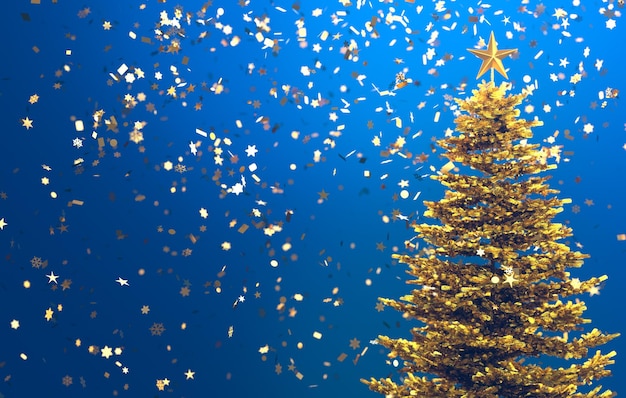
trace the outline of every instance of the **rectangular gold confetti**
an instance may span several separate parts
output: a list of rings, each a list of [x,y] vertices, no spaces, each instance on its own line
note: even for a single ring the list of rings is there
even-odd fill
[[[441,167],[440,172],[442,173],[446,173],[452,170],[455,166],[453,162],[450,161],[445,164],[445,165]]]
[[[40,49],[36,46],[33,46],[32,48],[33,52],[38,53],[39,53]]]
[[[128,66],[124,63],[120,65],[117,70],[118,75],[122,76],[123,75],[128,71]]]
[[[347,357],[348,355],[345,353],[341,353],[337,359],[339,362],[343,362]]]
[[[152,42],[151,43],[151,38],[149,37],[142,36],[141,38],[141,42],[147,44],[151,44]]]
[[[181,62],[183,65],[187,65],[189,61],[189,57],[188,56],[184,56]]]
[[[321,333],[317,331],[316,330],[313,334],[313,337],[318,340],[322,338],[322,333]]]
[[[249,228],[250,227],[246,224],[242,224],[238,229],[238,232],[242,234],[246,232]]]
[[[84,201],[74,199],[74,200],[71,201],[72,205],[76,205],[81,206],[84,204]]]
[[[626,241],[626,234],[618,234],[617,236],[617,240],[620,241]]]

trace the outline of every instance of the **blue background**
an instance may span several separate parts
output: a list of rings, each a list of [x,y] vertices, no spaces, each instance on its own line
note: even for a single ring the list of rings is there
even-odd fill
[[[532,141],[547,147],[561,145],[561,157],[550,184],[574,202],[557,218],[575,230],[568,244],[592,255],[573,276],[610,275],[599,296],[584,296],[592,326],[611,333],[622,331],[624,243],[616,236],[626,233],[624,196],[626,143],[622,98],[625,36],[618,2],[551,2],[545,10],[540,2],[503,2],[482,8],[475,2],[423,2],[420,11],[414,3],[356,2],[346,7],[340,2],[213,1],[201,14],[202,2],[77,2],[42,0],[40,4],[15,0],[4,6],[0,76],[0,193],[0,216],[7,224],[0,232],[0,392],[4,397],[45,396],[238,396],[304,397],[375,396],[358,379],[394,375],[384,350],[370,342],[379,334],[407,338],[411,324],[389,309],[376,311],[377,296],[396,298],[409,292],[404,267],[391,259],[414,234],[397,214],[422,222],[423,200],[439,200],[444,189],[424,176],[446,164],[433,142],[454,126],[453,97],[465,98],[476,85],[480,60],[466,51],[494,31],[500,49],[518,48],[517,56],[503,60],[515,93],[534,86],[522,109],[522,117],[543,119]],[[601,349],[618,351],[612,375],[600,383],[619,392],[626,374],[621,337]],[[162,10],[174,19],[176,6],[182,9],[181,28],[166,38],[156,31]],[[257,41],[255,19],[269,19],[266,36],[281,47],[275,52]],[[122,64],[146,74],[130,83],[110,78]],[[92,123],[96,110],[119,121],[118,133]],[[402,71],[414,82],[384,97],[375,91],[392,90],[396,74]],[[198,128],[221,139],[223,166],[214,162],[215,141],[195,133]],[[137,121],[144,122],[142,143],[128,141]],[[282,230],[270,236],[252,223],[281,224]],[[125,108],[124,95],[147,97],[131,109]],[[384,154],[404,134],[406,143],[399,154]],[[181,43],[178,53],[160,51],[176,38]],[[101,348],[121,348],[121,354],[103,358]],[[167,161],[186,166],[183,172],[164,169]],[[400,198],[400,181],[408,180],[408,199]],[[229,190],[244,178],[247,184],[240,195]],[[386,15],[405,17],[406,28],[398,20],[385,24]],[[377,17],[375,38],[364,24]],[[150,327],[163,323],[163,335],[152,335]],[[50,271],[59,276],[59,286],[48,282]],[[75,119],[84,121],[85,131],[75,131]],[[162,392],[155,385],[162,379],[171,381]],[[45,267],[32,267],[32,258],[41,258]],[[297,22],[306,26],[306,35],[298,36]],[[250,145],[259,150],[253,158],[245,153]],[[599,99],[608,88],[617,98]],[[55,311],[50,322],[43,318],[48,308]],[[352,57],[344,57],[343,46],[351,46]],[[320,97],[324,104],[314,107],[310,100]],[[190,151],[189,142],[198,143],[196,155]],[[579,83],[569,81],[578,72],[583,76]],[[256,164],[256,183],[248,165]],[[222,94],[210,89],[220,81]],[[302,65],[315,72],[304,77]],[[33,128],[24,127],[25,119],[33,120]],[[220,170],[219,185],[211,179]],[[177,97],[166,94],[174,85]],[[268,118],[269,130],[258,119]],[[115,283],[121,276],[130,285]],[[78,137],[83,147],[72,146]],[[156,114],[145,107],[152,102]]]

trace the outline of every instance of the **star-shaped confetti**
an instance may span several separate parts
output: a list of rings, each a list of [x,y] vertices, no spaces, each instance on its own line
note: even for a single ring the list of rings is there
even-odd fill
[[[44,319],[45,317],[46,321],[50,321],[52,319],[54,312],[50,307],[47,310],[46,308]]]
[[[258,151],[255,145],[248,145],[246,151],[245,151],[248,157],[254,157]]]
[[[45,276],[48,277],[48,283],[53,283],[58,284],[57,278],[58,280],[59,275],[55,275],[54,272],[52,272],[49,274]]]
[[[119,283],[120,286],[129,286],[128,280],[124,279],[120,277],[119,276],[117,280],[116,278],[116,282]]]
[[[22,125],[23,128],[24,126],[27,130],[33,128],[33,120],[32,120],[27,117],[23,119],[21,119]]]
[[[109,359],[113,354],[112,348],[106,345],[101,349],[101,356],[107,359]]]

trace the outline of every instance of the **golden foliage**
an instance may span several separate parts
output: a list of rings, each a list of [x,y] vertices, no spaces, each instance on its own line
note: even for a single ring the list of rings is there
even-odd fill
[[[583,394],[578,388],[611,374],[605,367],[614,363],[615,351],[603,355],[599,350],[588,359],[588,349],[602,345],[619,335],[603,333],[595,329],[583,334],[585,303],[563,299],[595,289],[607,276],[594,277],[584,281],[570,277],[568,269],[582,266],[585,255],[558,241],[571,236],[571,229],[552,220],[570,200],[555,197],[558,192],[547,185],[547,178],[535,175],[551,169],[538,145],[528,143],[533,127],[541,126],[541,121],[520,119],[517,108],[526,95],[509,95],[506,82],[499,86],[483,82],[468,100],[456,100],[464,113],[455,120],[457,134],[438,141],[447,159],[469,167],[471,175],[442,172],[432,177],[448,188],[443,198],[437,202],[427,201],[424,216],[440,220],[439,224],[413,224],[418,237],[431,246],[416,256],[399,255],[393,256],[410,268],[408,272],[414,279],[407,282],[417,287],[399,300],[379,299],[382,303],[425,325],[411,329],[412,340],[379,336],[378,343],[390,350],[389,357],[400,359],[402,377],[399,383],[389,378],[362,380],[372,390],[390,397],[551,397],[611,397],[616,394],[598,386]],[[540,356],[550,356],[562,361],[585,360],[559,368],[524,362]]]

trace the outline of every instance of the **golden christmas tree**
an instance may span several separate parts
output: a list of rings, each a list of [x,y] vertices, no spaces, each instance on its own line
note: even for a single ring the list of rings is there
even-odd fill
[[[372,390],[390,397],[535,397],[611,397],[617,394],[598,386],[585,387],[586,393],[578,389],[611,374],[605,367],[614,363],[615,350],[604,355],[598,350],[590,356],[589,349],[605,344],[619,334],[606,334],[596,329],[585,332],[581,325],[592,322],[582,317],[586,307],[583,301],[571,298],[587,292],[596,293],[607,276],[595,277],[585,281],[572,277],[567,269],[582,267],[585,255],[560,242],[571,235],[571,229],[552,220],[570,200],[556,198],[557,191],[547,186],[548,177],[536,175],[555,168],[537,144],[528,143],[533,127],[543,125],[539,120],[523,120],[517,108],[525,98],[524,94],[508,95],[509,84],[493,84],[493,69],[507,77],[501,60],[516,50],[498,50],[492,33],[486,50],[469,50],[484,61],[478,77],[491,69],[491,81],[481,83],[468,100],[456,100],[462,112],[455,120],[457,133],[438,141],[451,165],[432,177],[448,188],[443,199],[437,202],[427,201],[423,216],[438,219],[441,223],[413,225],[417,235],[429,245],[416,256],[394,255],[400,262],[408,265],[415,289],[398,300],[380,298],[382,303],[403,313],[404,318],[420,320],[425,326],[411,328],[412,339],[378,336],[378,343],[390,350],[388,356],[401,364],[399,384],[390,378],[362,380]],[[564,367],[553,367],[541,364],[546,360],[563,362]],[[458,174],[454,162],[465,166],[467,173]]]

